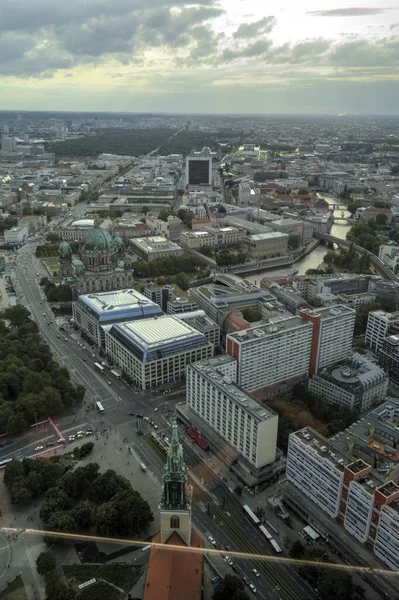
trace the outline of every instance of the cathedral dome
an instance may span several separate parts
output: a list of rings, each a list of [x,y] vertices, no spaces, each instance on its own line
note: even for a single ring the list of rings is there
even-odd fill
[[[114,238],[114,244],[119,247],[122,246],[123,246],[123,242],[122,238],[118,235]]]
[[[70,253],[71,251],[71,249],[69,243],[65,241],[63,241],[59,244],[59,248],[58,250],[60,255],[66,255]]]
[[[111,248],[114,244],[114,240],[111,234],[108,230],[98,227],[94,226],[93,228],[88,230],[85,234],[83,242],[83,248],[86,250],[102,250]]]

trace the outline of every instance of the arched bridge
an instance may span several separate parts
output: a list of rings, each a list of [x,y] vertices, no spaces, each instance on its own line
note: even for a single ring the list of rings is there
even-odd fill
[[[392,272],[378,257],[371,252],[356,244],[354,244],[354,249],[358,252],[368,256],[372,265],[373,265],[380,275],[387,279],[399,284],[399,277]],[[314,238],[337,244],[339,247],[349,248],[351,244],[349,241],[329,235],[329,234],[314,232]]]

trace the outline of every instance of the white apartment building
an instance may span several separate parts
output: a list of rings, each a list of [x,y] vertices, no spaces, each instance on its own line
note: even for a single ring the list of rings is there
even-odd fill
[[[239,243],[243,237],[243,231],[234,227],[229,227],[213,228],[204,226],[202,230],[193,230],[180,232],[180,244],[189,248],[199,248],[203,246],[219,247]]]
[[[311,500],[330,516],[334,518],[338,517],[344,477],[344,465],[350,461],[346,458],[341,457],[338,451],[321,436],[309,428],[305,428],[290,435],[287,457],[286,470],[287,479],[297,487]]]
[[[375,555],[391,569],[395,571],[399,571],[399,502],[397,501],[392,504],[382,506],[380,513],[376,538],[375,537],[374,551]]]
[[[390,335],[399,332],[399,312],[391,313],[379,310],[369,312],[368,318],[365,339],[366,342],[371,349],[376,352],[380,349],[383,340]]]
[[[237,387],[230,378],[211,366],[208,361],[201,361],[187,367],[187,402],[190,408],[195,412],[249,462],[257,469],[273,462],[276,456],[278,417],[276,413],[256,401]]]
[[[164,315],[158,317],[143,319],[104,327],[105,335],[105,350],[107,355],[118,368],[132,378],[136,386],[144,390],[153,388],[176,382],[184,376],[188,364],[211,357],[214,351],[214,346],[207,341],[204,335],[183,321],[175,317]]]
[[[351,353],[356,314],[355,310],[344,305],[335,305],[337,306],[319,308],[314,310],[304,309],[299,312],[299,316],[306,321],[312,323],[313,327],[312,351],[309,370],[312,375],[324,368],[329,367],[349,357]]]
[[[291,381],[306,377],[308,373],[311,353],[312,334],[313,330],[311,324],[296,316],[271,319],[268,324],[229,334],[226,339],[226,351],[238,361],[238,384],[247,391],[255,391],[282,383],[287,384]]]
[[[349,487],[344,520],[344,526],[347,531],[361,543],[366,543],[368,537],[373,514],[374,500],[374,489],[356,481],[352,481]]]

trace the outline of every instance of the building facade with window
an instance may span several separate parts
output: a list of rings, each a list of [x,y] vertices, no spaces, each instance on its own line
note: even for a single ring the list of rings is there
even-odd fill
[[[256,470],[275,461],[277,438],[278,416],[275,412],[259,403],[236,386],[230,377],[212,366],[209,361],[203,361],[187,366],[187,402],[190,408],[196,413],[247,460]]]
[[[181,380],[185,375],[187,365],[212,356],[214,351],[214,345],[209,343],[204,335],[194,328],[173,316],[164,315],[158,317],[148,318],[104,327],[105,333],[105,353],[118,368],[132,379],[136,386],[144,390],[158,387]]]
[[[271,319],[270,323],[228,334],[226,338],[226,351],[238,361],[238,384],[248,392],[252,392],[269,388],[272,394],[306,378],[308,374],[312,339],[312,325],[298,317],[290,316]]]
[[[105,347],[105,333],[102,326],[150,317],[163,314],[159,306],[135,290],[131,289],[125,290],[95,294],[81,295],[72,305],[72,311],[74,322],[77,325],[81,332],[88,336],[98,347]]]

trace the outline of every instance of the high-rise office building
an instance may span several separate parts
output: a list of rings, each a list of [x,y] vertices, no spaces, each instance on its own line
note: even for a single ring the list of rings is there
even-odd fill
[[[212,186],[212,157],[210,156],[210,152],[208,148],[204,148],[201,153],[189,156],[186,157],[186,186]]]
[[[320,308],[313,310],[306,309],[302,310],[298,313],[302,319],[311,323],[313,328],[311,353],[309,370],[309,374],[312,375],[318,372],[322,369],[333,365],[349,357],[351,353],[356,314],[355,310],[344,305],[335,305],[337,306]]]

